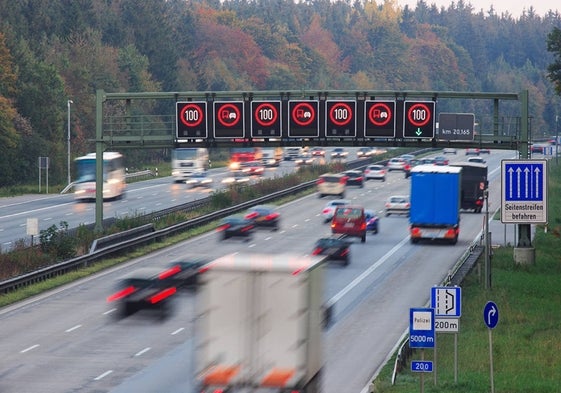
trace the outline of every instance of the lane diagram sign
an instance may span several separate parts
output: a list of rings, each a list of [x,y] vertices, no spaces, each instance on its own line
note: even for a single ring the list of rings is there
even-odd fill
[[[501,160],[502,179],[501,186],[502,191],[501,222],[506,223],[531,224],[547,223],[547,160]]]

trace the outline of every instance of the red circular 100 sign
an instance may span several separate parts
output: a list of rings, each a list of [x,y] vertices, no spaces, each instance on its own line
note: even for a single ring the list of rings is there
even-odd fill
[[[204,114],[202,109],[200,105],[194,104],[188,104],[181,108],[180,115],[180,119],[183,124],[188,127],[195,127],[199,126],[202,122],[204,118]]]
[[[337,126],[344,126],[348,124],[351,120],[353,115],[353,110],[349,104],[343,102],[339,102],[334,104],[330,109],[329,114],[330,121]]]
[[[263,127],[267,127],[273,125],[277,121],[278,117],[278,113],[277,109],[273,104],[269,103],[262,103],[256,107],[254,114],[256,122]]]
[[[407,112],[407,116],[409,123],[416,127],[422,127],[428,124],[431,119],[432,114],[431,113],[431,109],[426,104],[422,103],[416,103],[411,106]]]

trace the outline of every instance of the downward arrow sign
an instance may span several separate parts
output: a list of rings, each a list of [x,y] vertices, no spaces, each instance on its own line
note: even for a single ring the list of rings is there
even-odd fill
[[[415,132],[417,136],[421,136],[422,134],[422,130],[419,128],[417,128],[416,132]]]

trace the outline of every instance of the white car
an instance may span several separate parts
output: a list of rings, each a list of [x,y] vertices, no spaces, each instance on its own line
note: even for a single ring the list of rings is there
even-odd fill
[[[332,200],[327,203],[323,209],[321,214],[323,219],[325,223],[331,221],[334,215],[336,208],[340,206],[349,205],[351,201],[344,199],[335,199],[337,200]]]
[[[484,164],[486,163],[486,160],[479,156],[473,156],[475,157],[470,157],[466,160],[469,162]]]
[[[407,160],[403,158],[393,158],[388,161],[387,166],[388,171],[398,170],[403,171],[405,171],[406,163],[407,165]]]
[[[452,154],[456,155],[457,153],[457,149],[455,148],[447,147],[449,148],[444,148],[443,150],[443,154]]]
[[[365,180],[375,179],[378,180],[385,181],[386,177],[386,169],[383,165],[373,164],[367,166],[364,171],[364,176]]]

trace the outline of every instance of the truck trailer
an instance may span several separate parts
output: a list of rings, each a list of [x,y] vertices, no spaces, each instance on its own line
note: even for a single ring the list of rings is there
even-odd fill
[[[488,170],[487,165],[479,163],[469,162],[461,162],[450,164],[451,166],[462,167],[461,193],[461,209],[466,210],[471,210],[476,213],[480,213],[482,210],[484,202],[484,193],[488,186],[488,182],[487,178],[488,174]]]
[[[418,165],[411,170],[410,215],[410,238],[412,243],[418,243],[420,239],[435,240],[440,239],[453,244],[457,243],[460,227],[461,185],[462,167],[427,165]]]
[[[323,364],[322,347],[322,329],[323,311],[322,302],[324,279],[323,268],[325,257],[284,254],[271,255],[265,254],[236,253],[224,256],[207,264],[199,277],[201,284],[196,298],[197,316],[195,324],[196,357],[195,361],[198,392],[214,392],[218,391],[239,392],[253,391],[264,392],[319,393],[321,389],[321,372]]]

